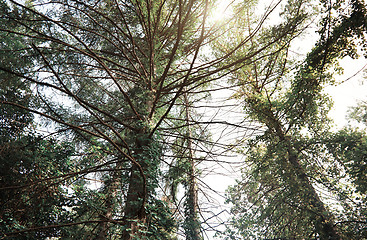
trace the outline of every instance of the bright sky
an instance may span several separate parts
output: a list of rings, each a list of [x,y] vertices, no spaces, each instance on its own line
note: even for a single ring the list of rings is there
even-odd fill
[[[326,89],[326,92],[330,94],[334,102],[334,106],[329,115],[333,119],[338,128],[345,126],[349,122],[346,118],[347,112],[350,107],[356,106],[358,101],[363,100],[367,100],[367,76],[366,72],[367,66],[367,59],[361,57],[360,59],[354,60],[349,58],[341,60],[341,66],[343,66],[345,70],[343,76],[337,76],[336,79],[341,82],[346,81],[338,86],[331,86]]]
[[[216,5],[214,9],[211,10],[210,18],[209,16],[210,21],[220,21],[226,18],[227,17],[229,17],[232,12],[229,6],[230,6],[232,1],[228,0],[219,0]]]

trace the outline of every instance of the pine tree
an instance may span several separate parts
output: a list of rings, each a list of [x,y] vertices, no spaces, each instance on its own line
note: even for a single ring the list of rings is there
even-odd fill
[[[323,20],[319,40],[298,69],[296,75],[291,72],[291,65],[287,68],[289,59],[289,38],[284,34],[284,45],[278,46],[279,51],[275,54],[265,55],[261,62],[254,60],[253,68],[234,72],[234,78],[242,84],[237,96],[245,102],[244,109],[251,118],[263,127],[263,133],[251,139],[243,150],[248,165],[244,170],[244,177],[238,184],[229,190],[229,201],[234,204],[233,212],[236,216],[233,220],[235,230],[230,234],[251,238],[262,238],[309,239],[316,236],[322,239],[349,239],[358,239],[360,235],[353,236],[336,222],[348,217],[349,204],[345,194],[349,191],[343,188],[339,173],[345,169],[336,161],[337,155],[331,156],[332,149],[328,147],[333,141],[325,137],[331,135],[327,115],[330,105],[328,98],[322,94],[323,87],[333,81],[330,69],[338,59],[347,56],[355,57],[356,40],[363,36],[365,28],[366,10],[359,1],[353,1],[346,11],[350,11],[348,16],[343,14],[337,20],[327,15]],[[336,211],[329,208],[326,200],[319,190],[320,187],[331,194],[337,195],[336,200],[345,207],[344,215],[340,216]],[[344,11],[337,2],[335,5],[326,5],[327,11]],[[285,23],[270,34],[282,34],[289,29]],[[300,12],[304,10],[297,5],[294,12]],[[289,13],[289,6],[292,10],[296,5],[289,5],[286,9]],[[298,34],[295,27],[292,34]]]

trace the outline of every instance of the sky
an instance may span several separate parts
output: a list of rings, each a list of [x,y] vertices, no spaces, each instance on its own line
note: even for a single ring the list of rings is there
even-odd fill
[[[334,101],[334,105],[329,115],[335,122],[337,128],[340,128],[348,124],[348,120],[346,119],[347,113],[349,108],[357,105],[358,101],[367,100],[367,76],[366,72],[367,66],[367,59],[361,57],[356,60],[348,58],[342,60],[341,65],[344,69],[344,74],[340,76],[336,76],[337,82],[344,82],[336,86],[330,86],[326,88],[326,92],[331,96],[333,101]]]

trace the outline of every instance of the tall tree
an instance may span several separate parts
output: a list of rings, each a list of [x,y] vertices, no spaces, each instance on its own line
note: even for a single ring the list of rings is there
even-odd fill
[[[3,26],[1,31],[14,37],[23,36],[29,43],[39,61],[37,66],[38,78],[3,66],[2,71],[24,78],[22,80],[35,86],[41,107],[35,108],[9,100],[1,100],[2,105],[17,107],[35,113],[53,122],[58,132],[72,132],[84,150],[93,147],[102,148],[110,157],[100,159],[96,165],[94,157],[85,165],[94,167],[82,169],[83,174],[99,171],[105,171],[102,179],[100,208],[93,213],[85,213],[84,219],[89,216],[82,224],[92,224],[93,238],[105,239],[109,236],[121,234],[123,240],[139,237],[166,238],[175,227],[171,222],[168,209],[156,198],[160,172],[159,169],[162,151],[161,140],[158,132],[168,114],[183,91],[184,87],[196,84],[207,76],[194,65],[203,42],[208,1],[75,1],[43,2],[27,5],[13,1],[9,2],[31,15],[23,18],[7,14],[3,17],[10,22],[16,22],[23,26],[27,31],[12,29],[9,24]],[[33,27],[32,22],[40,22],[44,24],[41,28]],[[154,215],[164,216],[168,219],[158,219]],[[27,61],[34,61],[30,55]],[[44,41],[39,45],[38,40]]]
[[[162,176],[165,151],[173,151],[172,139],[179,139],[177,162],[184,158],[187,164],[184,169],[188,197],[186,203],[185,227],[187,240],[200,238],[196,184],[195,156],[193,145],[195,136],[190,121],[194,121],[190,113],[190,94],[195,94],[209,83],[252,64],[254,60],[275,58],[282,54],[287,42],[300,32],[304,16],[296,2],[289,15],[289,22],[272,31],[280,34],[266,35],[262,29],[268,16],[278,5],[270,7],[258,21],[255,28],[239,36],[229,29],[233,26],[238,27],[242,16],[253,2],[235,7],[233,16],[222,29],[218,24],[209,25],[208,20],[209,7],[216,1],[202,0],[162,0],[158,1],[124,0],[100,0],[86,1],[82,0],[38,1],[27,2],[8,0],[13,6],[28,14],[20,17],[6,12],[1,18],[8,22],[0,27],[0,32],[7,35],[11,41],[21,36],[27,44],[25,49],[19,49],[16,55],[25,57],[26,61],[35,64],[23,71],[0,65],[1,72],[19,77],[20,81],[33,87],[33,93],[39,104],[35,106],[19,103],[11,99],[0,99],[1,107],[9,106],[36,114],[49,124],[60,139],[70,140],[76,145],[79,155],[72,158],[78,170],[65,172],[57,178],[63,183],[66,176],[74,176],[81,184],[67,185],[76,200],[69,210],[69,218],[61,220],[58,225],[34,227],[21,232],[69,227],[75,232],[60,231],[59,236],[65,238],[78,237],[88,239],[170,239],[176,230],[172,212],[161,199]],[[225,51],[217,51],[216,55],[210,54],[207,46],[221,36],[227,36]],[[170,127],[170,121],[178,116],[183,117],[178,121],[184,130],[177,133],[177,126]],[[93,180],[100,183],[96,190],[90,189],[91,181],[85,180],[92,176],[98,176]],[[17,30],[11,26],[15,23],[23,27]],[[7,51],[14,51],[15,47],[7,46]],[[183,115],[175,114],[184,108]],[[15,235],[20,231],[8,233]],[[262,65],[266,68],[274,65]]]
[[[327,98],[322,92],[324,86],[332,81],[330,68],[334,67],[336,60],[345,56],[355,57],[357,40],[361,37],[363,41],[366,30],[366,12],[364,4],[358,1],[352,1],[344,10],[339,1],[333,4],[325,3],[326,14],[320,32],[320,39],[295,73],[291,71],[295,68],[289,64],[289,48],[292,38],[298,35],[302,29],[293,28],[291,22],[302,21],[302,16],[307,17],[304,2],[300,1],[286,6],[283,15],[286,19],[285,23],[270,29],[263,38],[280,34],[284,36],[284,41],[279,45],[277,54],[265,54],[260,60],[253,59],[252,67],[242,68],[233,73],[233,79],[242,84],[237,96],[244,101],[244,107],[249,117],[262,126],[265,131],[249,141],[242,151],[246,154],[247,168],[245,166],[243,180],[229,190],[229,201],[234,204],[233,211],[235,215],[233,222],[235,226],[233,236],[237,234],[246,238],[262,238],[309,239],[314,236],[323,239],[347,239],[336,223],[337,213],[328,207],[324,197],[318,189],[320,187],[325,191],[342,193],[342,189],[336,190],[342,183],[337,184],[339,175],[325,168],[338,169],[338,164],[328,151],[326,145],[329,141],[321,137],[329,135],[329,122],[327,115],[330,105]],[[339,13],[343,12],[337,20],[330,16],[335,9]],[[292,34],[283,34],[291,29]],[[257,44],[261,43],[262,39],[258,39]],[[345,196],[340,201],[345,203]]]
[[[178,102],[181,106],[180,111],[175,117],[171,119],[170,124],[176,131],[178,136],[170,147],[170,151],[173,156],[173,160],[169,169],[166,175],[167,181],[167,190],[168,196],[176,206],[176,210],[182,212],[182,222],[178,222],[183,228],[187,240],[198,240],[202,239],[202,232],[201,223],[199,217],[198,186],[199,173],[198,166],[202,159],[197,153],[201,141],[209,138],[207,133],[200,129],[200,126],[196,125],[198,116],[193,109],[194,102],[188,95],[186,91]],[[178,189],[182,186],[184,189],[184,200],[178,198]],[[176,201],[183,202],[183,207],[181,207]]]

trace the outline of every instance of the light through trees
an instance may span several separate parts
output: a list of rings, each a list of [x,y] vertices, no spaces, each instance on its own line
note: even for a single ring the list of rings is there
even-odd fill
[[[356,186],[362,186],[363,179],[358,171],[364,166],[353,154],[364,157],[363,152],[354,142],[363,142],[364,136],[345,131],[340,135],[331,133],[327,126],[328,100],[321,94],[323,88],[332,81],[332,70],[337,60],[346,56],[354,57],[365,33],[366,11],[362,2],[355,0],[346,5],[338,1],[331,3],[322,1],[316,6],[314,1],[279,1],[260,8],[257,1],[169,0],[103,0],[17,1],[0,1],[1,66],[1,152],[1,207],[0,237],[7,239],[183,239],[192,240],[216,238],[225,239],[313,238],[330,239],[359,239],[364,231],[349,231],[365,227],[364,208],[351,191]],[[230,218],[222,216],[225,211],[222,203],[214,204],[216,193],[204,179],[213,174],[214,167],[223,175],[230,167],[240,175],[241,170],[233,166],[237,161],[243,169],[237,184],[228,190],[227,197],[233,206]],[[322,23],[319,27],[320,40],[304,59],[292,59],[288,53],[293,41],[303,34],[318,13],[322,15]],[[342,213],[330,208],[319,190],[319,185],[339,198]],[[339,171],[352,179],[345,188],[337,180]],[[234,106],[242,120],[227,119]],[[229,100],[223,104],[212,103],[219,96]],[[359,187],[358,197],[365,200],[365,192]],[[272,23],[272,14],[280,15],[281,20]],[[342,145],[343,136],[351,141],[348,146]],[[39,131],[48,126],[49,134]],[[231,155],[245,160],[227,159]]]

